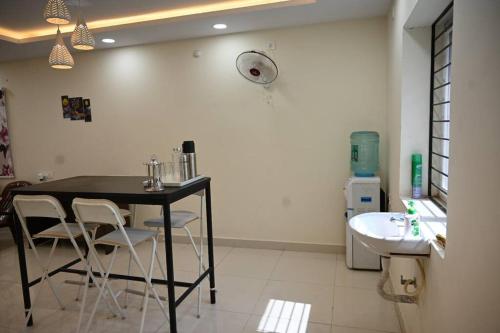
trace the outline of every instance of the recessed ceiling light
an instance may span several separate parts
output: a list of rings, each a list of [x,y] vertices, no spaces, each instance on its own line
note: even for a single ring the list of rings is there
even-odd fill
[[[111,44],[115,43],[115,40],[111,38],[103,38],[101,41],[104,43]]]
[[[222,23],[217,23],[219,24],[215,24],[214,23],[213,28],[218,30],[222,30],[227,28],[227,25]]]

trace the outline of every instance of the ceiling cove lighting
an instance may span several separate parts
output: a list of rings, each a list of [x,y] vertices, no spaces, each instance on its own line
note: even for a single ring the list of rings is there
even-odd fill
[[[115,40],[111,38],[103,38],[101,41],[104,43],[108,44],[112,44],[115,43]]]
[[[67,48],[62,37],[62,36],[60,31],[58,27],[56,38],[56,42],[52,49],[49,58],[49,63],[52,68],[57,69],[69,69],[73,68],[74,64],[73,58]]]
[[[65,4],[63,0],[49,0],[45,8],[43,15],[46,21],[52,24],[62,25],[69,24],[71,20],[71,16],[68,9]]]
[[[227,28],[227,25],[223,23],[216,23],[218,24],[214,24],[213,27],[214,29],[219,30],[223,30]]]
[[[74,48],[80,50],[93,50],[95,46],[95,40],[92,34],[89,30],[85,21],[81,13],[80,0],[78,1],[79,9],[79,14],[76,25],[71,37],[71,43]]]
[[[246,11],[253,8],[272,8],[313,4],[318,0],[231,0],[223,1],[219,0],[218,2],[209,3],[172,9],[160,10],[148,13],[128,16],[118,17],[87,22],[88,29],[97,29],[104,31],[116,30],[120,27],[135,25],[139,25],[154,21],[158,22],[183,17],[207,15],[211,13],[217,13],[231,11]],[[0,39],[16,43],[25,43],[50,39],[53,34],[53,30],[45,28],[25,31],[14,31],[0,26]],[[61,33],[70,33],[73,29],[69,26],[61,26]],[[49,4],[52,2],[63,3],[63,0],[50,0]]]

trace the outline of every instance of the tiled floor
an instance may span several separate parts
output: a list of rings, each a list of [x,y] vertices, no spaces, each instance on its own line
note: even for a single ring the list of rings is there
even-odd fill
[[[344,255],[221,247],[215,247],[217,304],[212,306],[209,302],[207,282],[203,286],[201,319],[196,319],[196,292],[187,298],[178,310],[178,332],[193,333],[248,333],[252,332],[315,333],[363,333],[400,332],[394,306],[380,298],[375,290],[379,273],[351,271],[345,267]],[[0,332],[74,332],[78,317],[79,303],[74,300],[78,286],[62,283],[67,279],[76,279],[73,275],[58,274],[55,278],[67,310],[61,311],[46,285],[34,312],[35,325],[28,329],[23,329],[23,309],[16,247],[3,235],[0,239]],[[137,332],[140,320],[140,297],[131,295],[126,320],[111,318],[104,304],[99,307],[98,314],[91,328],[91,332]],[[176,280],[189,280],[195,278],[197,270],[196,260],[190,246],[176,243],[174,249]],[[146,322],[146,332],[168,332],[168,327],[158,306],[150,301]],[[52,265],[64,263],[73,256],[73,248],[62,245]],[[125,273],[128,260],[127,252],[121,251],[116,264],[116,271]],[[31,277],[38,275],[31,253],[28,259]],[[140,246],[139,253],[146,258],[150,246]],[[124,281],[112,281],[113,287],[120,290],[124,285]],[[89,293],[90,300],[96,298],[96,292],[94,287]],[[49,247],[43,247],[42,253],[47,254]],[[165,289],[159,288],[160,294],[165,294]],[[139,283],[131,286],[141,289]],[[159,277],[159,269],[154,271]],[[90,304],[85,311],[90,312]]]

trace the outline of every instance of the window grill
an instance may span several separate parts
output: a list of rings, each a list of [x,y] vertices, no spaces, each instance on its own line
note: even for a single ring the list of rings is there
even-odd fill
[[[451,111],[450,98],[452,82],[451,72],[452,56],[453,12],[453,1],[441,14],[432,25],[431,70],[430,113],[429,156],[429,171],[428,192],[430,197],[445,210],[447,201],[448,191],[449,157],[450,159],[450,127]]]

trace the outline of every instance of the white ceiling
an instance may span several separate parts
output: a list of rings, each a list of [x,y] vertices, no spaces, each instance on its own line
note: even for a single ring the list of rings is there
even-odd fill
[[[256,30],[293,26],[340,20],[381,16],[385,16],[390,5],[390,0],[318,0],[313,4],[256,10],[233,13],[216,13],[210,15],[196,16],[157,23],[150,23],[145,25],[128,27],[108,32],[99,32],[95,34],[98,49],[150,43]],[[99,19],[146,13],[153,11],[214,2],[213,0],[80,0],[84,14],[88,21]],[[29,30],[47,26],[42,17],[42,12],[47,0],[2,0],[0,6],[0,27],[15,30]],[[0,62],[48,55],[53,44],[53,40],[19,44],[0,40]],[[78,10],[76,6],[79,0],[70,0],[66,2],[73,17],[77,16]],[[223,31],[212,30],[212,24],[222,22],[228,24],[228,29]],[[111,46],[99,42],[104,37],[114,38],[117,42]]]

